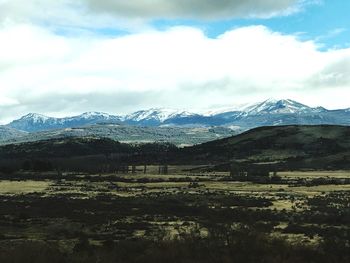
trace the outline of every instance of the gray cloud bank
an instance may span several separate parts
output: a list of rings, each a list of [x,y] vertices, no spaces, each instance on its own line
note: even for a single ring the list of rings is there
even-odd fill
[[[29,22],[60,25],[72,25],[95,28],[101,26],[112,23],[107,17],[114,19],[119,18],[123,20],[137,20],[144,21],[156,19],[207,19],[211,20],[235,18],[249,18],[253,17],[266,18],[281,15],[286,15],[300,10],[304,5],[314,0],[208,0],[55,0],[30,0],[26,1],[20,0],[0,0],[0,22]]]
[[[326,66],[322,71],[314,75],[310,80],[310,86],[317,88],[326,88],[333,87],[333,88],[345,86],[350,86],[350,74],[349,76],[350,68],[350,56],[347,55]]]
[[[297,10],[305,1],[295,0],[208,0],[135,0],[131,1],[119,0],[86,0],[90,10],[120,16],[124,16],[138,18],[183,18],[216,19],[242,17],[270,17],[283,13],[287,14]]]

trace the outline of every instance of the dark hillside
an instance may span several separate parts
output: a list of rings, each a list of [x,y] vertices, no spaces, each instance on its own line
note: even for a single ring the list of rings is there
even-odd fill
[[[131,144],[121,143],[110,139],[92,138],[75,138],[55,139],[43,141],[8,145],[0,147],[0,164],[5,165],[7,160],[22,162],[25,159],[43,158],[47,160],[57,158],[70,159],[74,157],[79,157],[80,163],[87,156],[102,156],[106,160],[114,163],[141,164],[211,164],[215,165],[228,163],[235,161],[248,163],[260,163],[273,162],[283,164],[285,168],[340,169],[350,167],[350,127],[342,126],[282,126],[257,128],[236,136],[181,149],[166,143]]]
[[[323,125],[319,126],[288,126],[262,127],[251,130],[239,135],[186,148],[183,151],[183,157],[188,160],[190,158],[192,162],[214,163],[227,162],[233,160],[243,160],[255,162],[303,160],[324,159],[333,157],[338,160],[350,157],[350,127],[342,126],[332,126]]]

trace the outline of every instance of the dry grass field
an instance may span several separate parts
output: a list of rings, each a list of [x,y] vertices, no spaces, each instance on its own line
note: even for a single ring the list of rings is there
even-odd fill
[[[251,231],[262,233],[270,238],[281,238],[291,244],[296,243],[316,248],[325,242],[335,239],[348,244],[350,228],[350,172],[346,171],[327,172],[323,171],[293,172],[282,172],[270,176],[267,181],[237,180],[228,173],[220,172],[197,173],[188,171],[194,167],[169,167],[169,174],[157,174],[157,167],[150,168],[147,174],[142,173],[140,168],[136,174],[62,174],[59,178],[49,174],[27,174],[25,180],[17,180],[4,179],[0,181],[0,245],[4,247],[17,246],[28,240],[53,245],[66,253],[74,253],[74,249],[82,243],[98,248],[102,247],[108,242],[121,242],[137,240],[178,240],[187,235],[196,235],[196,238],[212,238],[214,234],[223,237],[224,233],[248,227]]]

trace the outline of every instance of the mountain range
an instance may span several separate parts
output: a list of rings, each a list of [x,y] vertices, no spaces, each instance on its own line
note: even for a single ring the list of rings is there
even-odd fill
[[[350,109],[329,110],[322,107],[311,107],[290,99],[277,100],[269,99],[262,102],[255,103],[241,108],[234,108],[201,113],[197,113],[181,110],[157,108],[139,111],[126,115],[115,115],[99,112],[87,112],[77,116],[61,118],[50,117],[35,113],[31,113],[0,127],[0,143],[8,143],[32,141],[51,138],[88,136],[105,137],[120,141],[133,142],[167,141],[178,145],[185,144],[196,144],[237,134],[253,128],[267,126],[300,125],[350,125]]]
[[[128,115],[112,115],[100,112],[87,112],[77,116],[61,118],[55,118],[33,113],[28,114],[17,120],[13,121],[5,126],[21,131],[32,132],[56,129],[78,127],[87,125],[108,123],[128,125],[145,126],[182,126],[199,127],[222,126],[240,129],[242,131],[261,126],[269,126],[299,124],[311,125],[322,124],[350,125],[350,109],[334,110],[328,110],[322,107],[318,107],[314,108],[289,99],[279,100],[269,99],[264,101],[247,106],[241,109],[230,109],[218,111],[213,111],[205,113],[195,113],[181,110],[157,108],[157,109],[141,110]]]

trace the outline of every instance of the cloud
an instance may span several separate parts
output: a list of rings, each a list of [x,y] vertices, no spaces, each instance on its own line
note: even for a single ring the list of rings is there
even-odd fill
[[[250,26],[233,29],[213,39],[206,36],[201,30],[191,27],[174,27],[164,31],[151,30],[117,37],[103,37],[99,35],[81,36],[57,36],[49,30],[33,25],[10,25],[0,31],[0,72],[1,94],[0,103],[1,119],[5,121],[32,111],[58,116],[73,114],[89,110],[99,110],[115,113],[124,113],[139,109],[159,106],[186,108],[190,110],[209,107],[213,105],[230,105],[272,97],[290,97],[308,104],[320,104],[334,108],[346,105],[349,95],[350,49],[319,51],[317,44],[311,41],[301,41],[295,36],[274,32],[263,26]],[[336,92],[343,100],[329,100]]]

